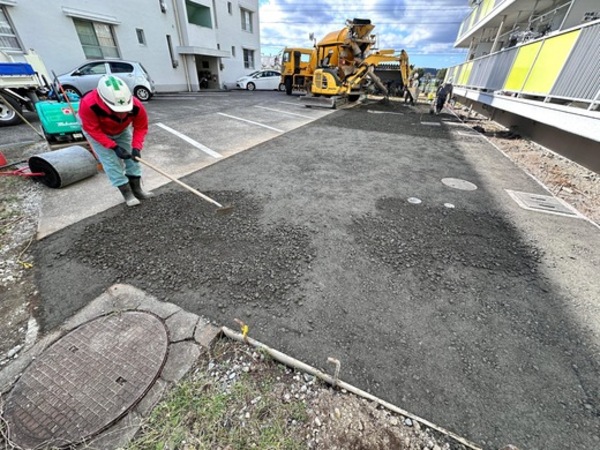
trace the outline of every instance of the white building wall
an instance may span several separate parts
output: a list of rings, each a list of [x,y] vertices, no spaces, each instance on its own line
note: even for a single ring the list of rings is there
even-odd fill
[[[195,0],[196,3],[208,6],[217,16],[218,29],[213,22],[213,29],[187,23],[185,0],[165,0],[166,12],[161,11],[159,0],[9,0],[0,3],[5,6],[16,33],[26,49],[33,49],[40,55],[48,70],[61,74],[87,61],[73,23],[73,14],[85,20],[112,24],[121,59],[140,61],[147,69],[156,83],[157,92],[192,90],[198,89],[197,70],[191,66],[198,59],[193,55],[185,56],[177,53],[177,48],[186,46],[220,55],[218,47],[230,54],[232,45],[236,46],[236,58],[220,58],[212,56],[211,66],[217,75],[218,81],[213,87],[221,86],[226,82],[234,82],[239,76],[244,74],[242,45],[256,48],[256,57],[260,58],[258,11],[258,0],[244,0],[245,7],[254,9],[254,32],[250,34],[241,30],[241,20],[238,1],[232,1],[232,15],[228,17],[226,0]],[[180,64],[174,69],[167,44],[166,35],[171,35],[175,59]],[[146,45],[138,44],[136,28],[144,30]],[[180,16],[179,28],[175,16],[177,11]],[[221,71],[219,60],[224,65]],[[218,42],[221,36],[224,42]],[[184,58],[188,64],[182,64]]]
[[[223,82],[230,84],[235,84],[235,80],[256,70],[260,69],[260,38],[259,17],[258,0],[240,2],[236,0],[232,0],[232,13],[228,14],[227,1],[217,1],[218,27],[217,31],[218,41],[221,50],[227,51],[232,55],[232,47],[235,47],[235,55],[228,59],[222,59],[223,68]],[[253,26],[253,33],[241,29],[241,7],[252,12]],[[254,68],[244,68],[243,48],[254,51],[255,63]]]

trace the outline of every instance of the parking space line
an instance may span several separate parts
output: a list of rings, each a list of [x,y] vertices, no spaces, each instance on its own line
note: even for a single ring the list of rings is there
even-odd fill
[[[262,127],[281,133],[285,131],[272,127],[256,122],[241,118],[223,113],[216,113],[222,116],[241,121],[245,122]]]
[[[255,107],[271,111],[294,116],[300,117],[308,119],[313,119],[313,117],[308,116],[300,114],[284,111],[272,108],[265,107],[263,106],[255,105]]]
[[[305,109],[305,104],[299,102],[299,101],[295,103],[291,102],[281,101],[279,103],[291,105],[299,107],[304,107]]]
[[[194,146],[195,147],[201,150],[214,158],[222,158],[223,156],[183,134],[161,123],[157,123],[156,125],[171,133]]]

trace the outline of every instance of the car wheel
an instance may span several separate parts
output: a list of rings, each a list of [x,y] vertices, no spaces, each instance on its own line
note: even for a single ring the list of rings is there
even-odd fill
[[[146,88],[141,86],[135,87],[134,94],[140,101],[145,102],[151,99],[151,95],[150,91]]]
[[[280,83],[278,87],[278,90],[281,92],[285,91],[286,87],[285,89],[285,85],[284,83]]]
[[[251,82],[249,83],[248,83],[246,88],[250,91],[254,91],[256,88],[255,84]]]
[[[82,96],[82,95],[80,91],[74,87],[69,85],[64,85],[63,87],[64,91],[68,94],[72,94],[77,95],[80,99]]]
[[[4,102],[0,101],[0,126],[5,126],[14,125],[20,123],[21,119],[17,113],[22,113],[22,108],[20,104],[14,99],[8,95],[4,95],[3,98],[11,105],[10,109]]]

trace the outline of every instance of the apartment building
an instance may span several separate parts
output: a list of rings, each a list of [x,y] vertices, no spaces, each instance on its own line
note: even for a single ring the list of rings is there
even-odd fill
[[[550,148],[555,150],[600,173],[600,0],[469,0],[472,10],[462,23],[454,47],[468,48],[467,61],[448,70],[447,78],[453,78],[457,99],[477,111],[508,127],[515,127],[521,133]]]
[[[234,84],[236,79],[260,67],[260,49],[258,0],[51,0],[0,0],[0,50],[16,61],[31,48],[41,57],[48,70],[61,74],[89,60],[115,58],[141,62],[155,80],[157,92],[192,91],[221,88],[226,84]]]

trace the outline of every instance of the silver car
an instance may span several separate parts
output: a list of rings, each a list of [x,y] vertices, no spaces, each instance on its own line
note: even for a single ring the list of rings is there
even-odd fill
[[[122,79],[128,86],[133,94],[141,101],[148,101],[156,92],[154,82],[141,63],[132,61],[116,60],[94,60],[86,63],[65,74],[58,76],[58,80],[65,90],[68,92],[74,93],[81,97],[90,91],[96,88],[99,80],[103,75],[110,74],[115,75]]]

